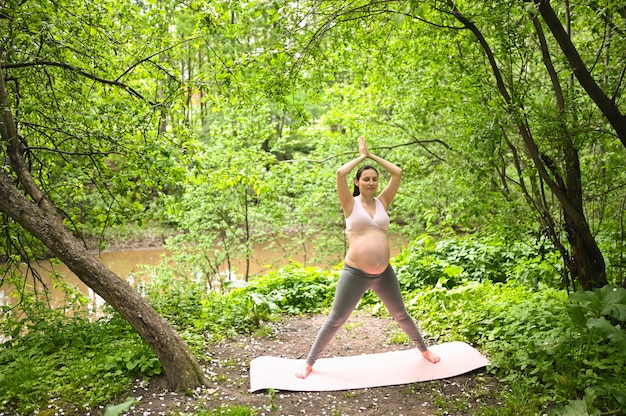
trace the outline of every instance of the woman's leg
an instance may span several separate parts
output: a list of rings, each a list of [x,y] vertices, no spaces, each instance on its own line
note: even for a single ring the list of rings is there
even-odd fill
[[[375,280],[364,276],[359,270],[345,265],[337,284],[335,296],[331,310],[329,315],[320,329],[308,355],[306,361],[308,365],[312,366],[331,341],[337,332],[347,320],[362,297]]]
[[[400,327],[409,337],[420,351],[423,353],[428,349],[414,321],[407,312],[403,301],[399,284],[396,274],[390,264],[383,274],[375,279],[375,283],[371,288],[380,298],[385,305],[391,315]]]

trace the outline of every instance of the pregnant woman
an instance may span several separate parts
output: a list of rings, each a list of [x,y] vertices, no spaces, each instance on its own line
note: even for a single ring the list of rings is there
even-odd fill
[[[440,362],[440,357],[432,351],[428,350],[420,333],[410,315],[406,311],[396,275],[390,264],[390,250],[387,233],[389,218],[387,211],[398,191],[401,179],[401,169],[392,163],[371,153],[367,148],[364,137],[359,137],[359,157],[346,163],[338,169],[336,174],[338,198],[344,212],[349,245],[349,249],[345,257],[344,268],[338,281],[335,296],[330,314],[320,329],[308,355],[303,369],[295,375],[300,378],[305,378],[312,372],[314,364],[340,328],[347,320],[366,291],[371,289],[378,295],[402,330],[406,333],[426,359],[432,363]],[[376,197],[378,186],[378,172],[373,166],[365,165],[358,169],[354,183],[354,193],[350,193],[346,177],[356,166],[367,158],[373,160],[390,173],[391,179],[381,193]]]

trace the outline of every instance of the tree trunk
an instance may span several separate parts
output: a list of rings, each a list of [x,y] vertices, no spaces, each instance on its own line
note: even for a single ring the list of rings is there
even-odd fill
[[[616,103],[608,97],[596,82],[587,68],[570,38],[551,6],[549,0],[534,0],[543,19],[558,43],[574,74],[578,81],[606,118],[614,129],[625,148],[626,146],[626,116],[621,113]]]
[[[562,207],[568,241],[571,248],[566,264],[570,265],[571,276],[578,278],[579,282],[584,290],[590,290],[594,288],[603,286],[608,283],[606,277],[606,267],[604,258],[592,234],[584,214],[583,195],[579,153],[572,139],[566,119],[566,102],[556,69],[553,63],[543,29],[539,19],[535,16],[533,23],[539,41],[543,62],[551,80],[559,114],[559,122],[561,133],[560,143],[563,155],[563,162],[565,169],[564,176],[556,169],[552,168],[552,174],[555,179],[555,185],[559,187],[563,198],[567,198],[568,204],[562,203]]]
[[[570,243],[571,251],[570,255],[571,259],[571,273],[573,277],[577,277],[582,290],[590,290],[604,286],[608,283],[606,273],[606,266],[604,258],[594,238],[589,238],[590,233],[585,230],[581,231],[567,214],[565,214],[565,223],[567,228],[568,242]]]
[[[505,84],[493,52],[486,39],[476,25],[462,14],[453,2],[449,0],[452,13],[460,22],[476,36],[483,50],[486,54],[496,80],[497,88],[507,105],[508,110],[514,118],[519,134],[523,141],[526,153],[532,160],[541,178],[548,186],[559,202],[565,219],[569,244],[571,253],[569,259],[563,258],[565,267],[569,266],[572,277],[578,279],[582,289],[589,290],[607,284],[606,269],[604,258],[595,240],[585,216],[582,201],[582,191],[580,187],[580,171],[578,155],[573,145],[563,142],[563,156],[566,168],[566,184],[562,179],[558,170],[551,160],[544,160],[536,142],[535,142],[524,112],[520,105],[514,102]]]
[[[153,351],[161,363],[171,389],[180,390],[191,389],[208,384],[203,371],[186,344],[164,319],[126,282],[94,258],[77,238],[73,236],[63,222],[54,205],[35,183],[28,169],[23,156],[25,149],[18,138],[17,128],[9,106],[2,73],[0,71],[0,104],[3,108],[0,123],[2,142],[6,144],[8,159],[5,164],[10,161],[11,172],[5,167],[0,173],[0,210],[6,214],[46,245],[78,278],[99,295],[126,319]],[[19,190],[16,183],[25,190],[31,199]],[[11,170],[17,180],[13,181]]]
[[[47,212],[36,204],[30,201],[16,188],[7,174],[3,171],[0,175],[0,209],[39,239],[85,283],[106,301],[127,320],[154,352],[160,361],[171,388],[177,390],[191,389],[207,383],[203,371],[185,343],[164,319],[126,282],[94,258],[80,242],[69,231],[58,216]]]

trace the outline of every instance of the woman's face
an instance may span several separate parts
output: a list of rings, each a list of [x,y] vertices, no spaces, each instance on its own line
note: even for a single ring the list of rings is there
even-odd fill
[[[355,179],[355,183],[359,188],[360,192],[366,195],[372,195],[376,193],[378,186],[378,173],[373,169],[365,169],[361,174],[360,179]]]

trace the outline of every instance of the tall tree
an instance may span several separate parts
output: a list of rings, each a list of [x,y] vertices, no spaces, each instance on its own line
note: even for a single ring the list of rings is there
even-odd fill
[[[532,123],[529,119],[526,100],[515,91],[512,74],[503,72],[498,62],[499,59],[486,37],[474,21],[467,17],[454,2],[449,1],[450,12],[468,29],[473,33],[485,54],[493,73],[497,88],[501,95],[522,139],[524,152],[533,162],[541,179],[549,188],[560,204],[565,224],[566,233],[570,249],[570,253],[563,253],[566,266],[583,289],[590,289],[607,284],[606,267],[603,255],[596,241],[584,211],[582,182],[579,153],[572,131],[580,127],[569,119],[568,114],[570,103],[564,92],[548,43],[544,35],[541,23],[531,14],[527,20],[532,21],[546,76],[550,81],[557,110],[555,135],[558,145],[552,148],[552,157],[547,149],[542,149],[533,131]],[[621,115],[599,87],[589,79],[589,74],[583,69],[577,68],[579,78],[589,85],[587,92],[605,98],[599,100],[608,112],[607,117],[619,135]],[[541,2],[540,9],[547,9],[542,12],[550,19],[554,18],[546,2]],[[571,47],[563,49],[569,62],[576,61],[571,55],[579,56],[572,52]],[[563,37],[563,33],[558,32],[554,21],[550,21],[551,29]],[[537,132],[541,132],[542,128],[536,127]],[[555,244],[560,244],[559,240],[555,238]],[[523,69],[520,74],[526,77]],[[549,220],[551,226],[555,221]]]
[[[158,55],[158,50],[150,50],[151,41],[148,29],[153,19],[158,19],[158,13],[111,1],[97,3],[24,1],[2,9],[0,59],[0,102],[3,108],[0,128],[4,168],[0,174],[0,210],[12,221],[37,238],[82,280],[125,318],[155,353],[162,365],[170,386],[175,389],[190,389],[206,383],[204,372],[184,342],[168,323],[126,282],[95,259],[80,238],[83,230],[81,219],[91,215],[109,224],[114,216],[123,217],[141,208],[142,196],[165,185],[152,170],[166,169],[175,148],[161,144],[165,136],[158,136],[158,108],[138,90],[164,68],[151,58]]]

